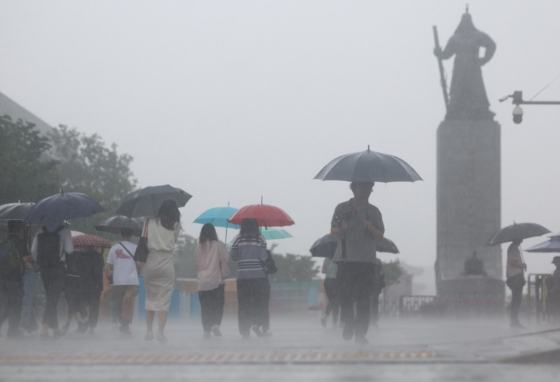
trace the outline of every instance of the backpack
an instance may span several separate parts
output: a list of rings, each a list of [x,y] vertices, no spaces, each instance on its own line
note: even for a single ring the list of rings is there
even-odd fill
[[[22,266],[17,248],[14,239],[7,239],[0,242],[0,278],[9,277],[13,276],[22,270],[21,266]]]
[[[42,268],[54,268],[58,266],[61,260],[60,247],[60,239],[59,232],[65,227],[61,226],[54,231],[50,233],[44,225],[41,233],[37,235],[38,246],[37,247],[38,251],[36,263]]]

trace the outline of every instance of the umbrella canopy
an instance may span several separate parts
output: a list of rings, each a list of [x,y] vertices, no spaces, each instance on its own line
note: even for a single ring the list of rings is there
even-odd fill
[[[80,235],[72,237],[72,243],[75,248],[79,248],[83,247],[90,246],[97,248],[107,248],[107,249],[112,247],[111,243],[107,240],[98,236],[83,234],[85,235]]]
[[[286,212],[279,208],[271,205],[261,204],[252,205],[246,206],[237,211],[228,221],[234,224],[241,225],[243,218],[250,218],[257,219],[260,227],[278,227],[289,226],[295,224],[291,217]]]
[[[340,156],[330,162],[316,175],[314,179],[327,180],[336,180],[354,182],[414,182],[422,179],[414,169],[404,161],[396,156],[371,151],[368,145],[368,150],[361,152],[353,153]]]
[[[328,234],[317,240],[312,246],[310,250],[313,257],[324,257],[333,258],[338,244],[338,235]],[[391,240],[384,237],[382,241],[376,241],[376,252],[384,252],[396,254],[400,252],[399,251],[395,243]]]
[[[238,210],[238,209],[231,207],[215,207],[217,208],[212,208],[204,212],[198,217],[194,221],[194,223],[203,224],[209,223],[214,225],[215,227],[219,227],[239,229],[241,225],[236,225],[228,222],[228,219],[232,217]]]
[[[31,209],[35,204],[33,203],[11,203],[5,204],[0,206],[0,221],[17,220],[25,220],[29,213]]]
[[[554,233],[550,235],[547,235],[552,238],[556,237],[560,237],[560,232],[555,232],[557,233]]]
[[[514,223],[514,224],[503,228],[500,230],[488,241],[487,246],[491,246],[513,241],[520,240],[532,237],[540,236],[552,232],[542,226],[534,223]]]
[[[525,250],[526,252],[543,253],[550,253],[559,252],[560,254],[560,237],[554,237],[542,243],[536,245]]]
[[[98,213],[107,211],[96,201],[87,195],[80,193],[67,193],[61,192],[60,194],[54,195],[41,200],[32,207],[26,219],[30,223],[39,223],[48,222],[55,223],[70,219],[88,217]]]
[[[174,200],[177,204],[178,207],[184,207],[192,196],[181,189],[173,187],[169,185],[158,186],[148,187],[132,192],[125,196],[121,204],[115,212],[119,215],[130,217],[156,216],[162,203],[166,200]]]
[[[288,238],[292,238],[293,236],[289,233],[283,229],[270,228],[268,229],[262,229],[261,231],[261,235],[267,240],[283,239]]]
[[[102,221],[93,227],[98,231],[103,232],[107,232],[116,234],[120,234],[122,229],[127,229],[131,230],[134,236],[140,236],[142,232],[143,226],[141,222],[136,219],[124,216],[118,215]]]

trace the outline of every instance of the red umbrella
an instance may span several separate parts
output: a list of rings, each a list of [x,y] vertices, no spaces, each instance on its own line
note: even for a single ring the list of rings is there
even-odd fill
[[[85,234],[81,235],[72,237],[72,243],[75,248],[90,246],[97,248],[110,248],[112,247],[111,243],[107,240],[98,236]]]
[[[278,227],[289,226],[295,224],[291,217],[286,212],[279,208],[271,205],[258,204],[246,206],[238,210],[228,221],[233,224],[241,225],[243,218],[253,218],[258,220],[259,226],[270,227]]]

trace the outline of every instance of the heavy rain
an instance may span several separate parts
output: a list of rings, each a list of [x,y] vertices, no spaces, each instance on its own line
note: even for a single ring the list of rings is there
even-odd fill
[[[559,2],[550,0],[480,1],[265,1],[0,0],[0,381],[232,380],[299,381],[433,381],[558,380],[560,365],[560,179],[557,175],[560,102]]]

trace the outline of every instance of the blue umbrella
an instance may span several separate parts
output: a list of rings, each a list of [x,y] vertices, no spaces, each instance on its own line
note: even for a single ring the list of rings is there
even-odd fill
[[[283,229],[269,228],[267,229],[263,229],[261,230],[261,234],[266,240],[283,239],[288,238],[292,238],[293,236],[289,233]]]
[[[542,243],[536,245],[525,250],[526,252],[543,253],[547,253],[560,252],[560,237],[556,236]]]
[[[371,151],[369,148],[365,151],[343,155],[336,158],[330,162],[316,175],[314,179],[324,180],[336,180],[354,182],[414,182],[422,179],[414,169],[407,163],[403,160],[395,156]]]
[[[87,195],[80,193],[62,193],[55,195],[43,199],[33,206],[26,219],[30,223],[39,223],[48,222],[55,223],[70,219],[88,217],[95,214],[107,211],[96,201]]]
[[[267,229],[261,229],[261,235],[267,240],[283,239],[288,238],[292,238],[293,236],[289,233],[283,229],[269,228]],[[234,242],[234,240],[233,239],[230,243],[230,244]]]
[[[238,209],[229,206],[227,207],[220,207],[212,208],[204,212],[194,220],[194,223],[205,224],[209,223],[214,225],[216,227],[221,227],[239,229],[240,226],[228,222],[228,220]]]

